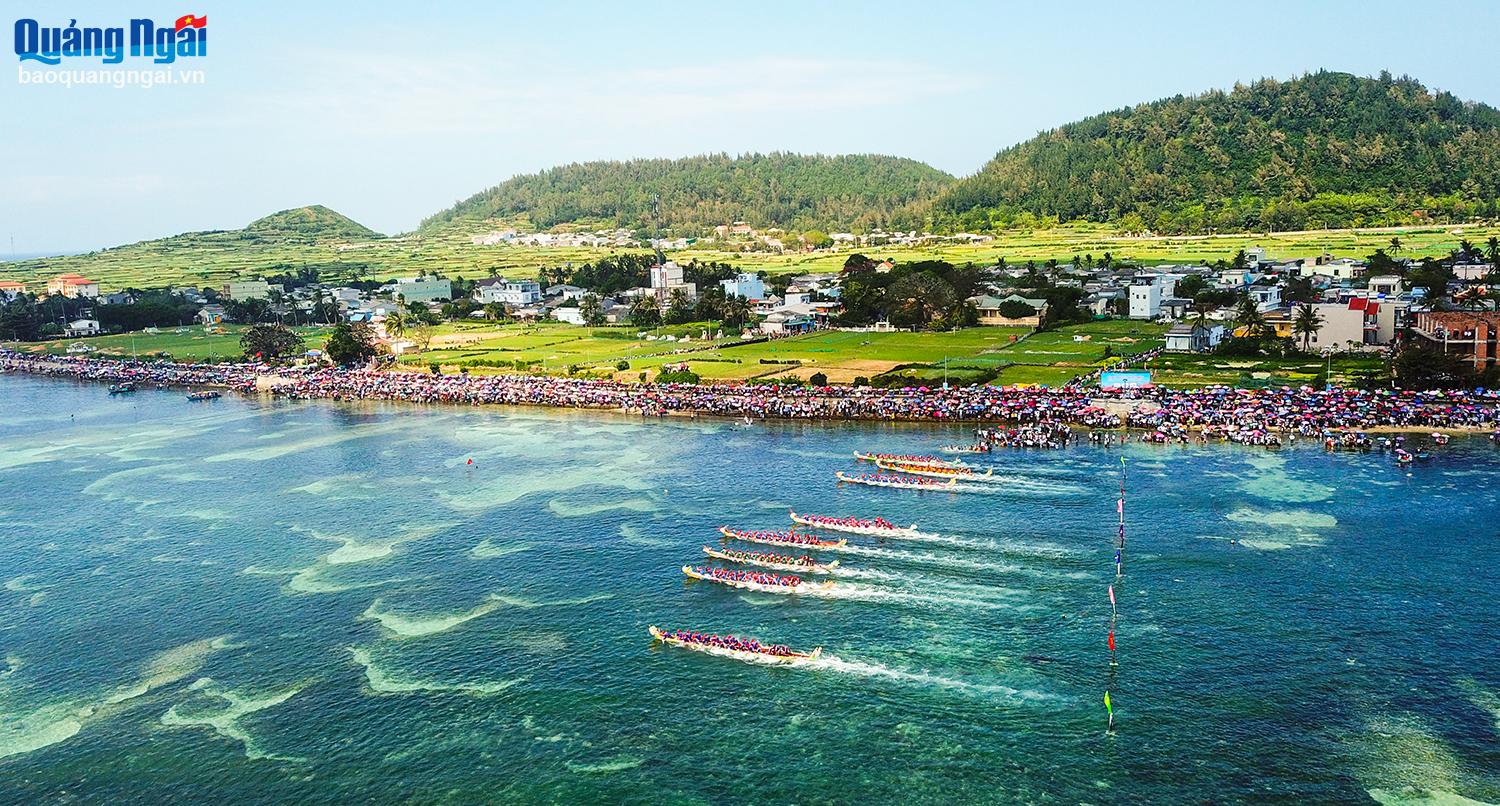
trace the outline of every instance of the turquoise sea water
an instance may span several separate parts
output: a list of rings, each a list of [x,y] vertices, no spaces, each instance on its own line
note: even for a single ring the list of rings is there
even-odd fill
[[[1311,444],[1273,453],[1231,446],[1098,448],[987,456],[1000,482],[963,494],[837,487],[831,474],[853,468],[853,449],[924,453],[961,433],[929,427],[661,421],[591,413],[225,400],[191,405],[173,391],[109,398],[100,386],[0,376],[0,802],[420,802],[863,803],[1500,802],[1499,450],[1483,439],[1459,439],[1408,475],[1379,455],[1328,455]],[[928,541],[851,539],[837,593],[821,598],[749,593],[684,579],[680,565],[700,562],[719,525],[784,529],[787,511],[884,516],[936,534]],[[811,668],[768,668],[650,644],[647,625],[729,632],[826,652]],[[1130,459],[1130,533],[1113,670],[1106,644],[1119,455]],[[1106,735],[1102,692],[1112,690],[1118,730]]]

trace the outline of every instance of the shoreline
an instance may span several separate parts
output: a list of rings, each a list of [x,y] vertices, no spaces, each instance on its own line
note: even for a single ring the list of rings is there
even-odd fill
[[[1368,434],[1478,434],[1500,428],[1500,396],[1433,393],[1374,393],[1343,389],[1319,391],[1286,388],[1274,390],[1152,390],[1121,395],[1094,389],[989,387],[879,389],[870,387],[782,387],[718,384],[632,384],[539,376],[432,375],[328,369],[276,369],[262,365],[145,363],[111,359],[59,359],[0,351],[0,373],[180,389],[211,388],[264,397],[480,406],[497,405],[604,412],[640,418],[741,421],[903,423],[979,428],[987,425],[1017,431],[1064,425],[1072,431],[1161,432],[1170,444],[1211,430],[1216,441],[1235,443],[1287,434],[1317,440],[1326,432],[1362,432]]]

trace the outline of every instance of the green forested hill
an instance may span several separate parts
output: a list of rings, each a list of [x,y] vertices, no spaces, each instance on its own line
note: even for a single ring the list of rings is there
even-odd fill
[[[315,205],[280,211],[252,222],[244,230],[260,237],[302,237],[317,240],[360,239],[379,237],[375,232],[342,214],[321,205]]]
[[[1002,228],[1019,218],[1055,216],[1062,220],[1120,221],[1125,229],[1150,229],[1160,233],[1304,229],[1452,221],[1495,214],[1500,191],[1500,110],[1432,91],[1410,78],[1364,78],[1342,73],[1321,72],[1284,82],[1270,80],[1190,97],[1179,96],[1099,115],[1055,129],[1003,151],[976,174],[957,183],[934,203],[934,223],[945,229]]]
[[[808,155],[773,153],[733,156],[718,154],[685,158],[576,163],[513,178],[481,192],[422,222],[424,231],[456,222],[524,216],[537,229],[575,222],[632,228],[645,226],[651,217],[653,194],[660,196],[661,224],[680,235],[701,234],[720,224],[741,220],[759,227],[846,229],[861,231],[874,226],[909,228],[921,225],[926,203],[956,180],[939,170],[914,160],[878,155]]]

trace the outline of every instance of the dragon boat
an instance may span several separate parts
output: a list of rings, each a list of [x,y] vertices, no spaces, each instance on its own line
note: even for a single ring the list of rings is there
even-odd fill
[[[873,453],[854,451],[853,455],[857,460],[878,463],[883,461],[919,464],[927,464],[951,467],[963,467],[964,463],[959,460],[949,460],[930,455],[908,455],[884,453]]]
[[[822,654],[822,647],[817,647],[809,652],[798,652],[784,645],[766,645],[754,639],[744,639],[733,636],[717,636],[679,630],[665,631],[653,625],[647,629],[652,638],[665,644],[719,656],[760,663],[773,663],[783,665],[792,665],[817,659]]]
[[[691,579],[713,582],[735,588],[770,593],[793,594],[808,590],[825,591],[833,587],[835,583],[831,580],[815,583],[806,582],[795,576],[783,576],[753,572],[734,571],[684,565],[681,571]]]
[[[987,468],[981,473],[966,467],[956,467],[927,463],[914,463],[879,461],[877,465],[880,469],[921,476],[936,478],[986,479],[992,476],[994,468]]]
[[[794,523],[818,529],[879,537],[903,537],[915,534],[917,530],[916,524],[906,527],[898,527],[880,518],[872,519],[837,518],[813,515],[805,515],[790,511],[790,518]]]
[[[819,563],[809,557],[796,557],[760,552],[743,552],[704,546],[703,551],[709,556],[723,561],[751,565],[772,570],[809,573],[829,573],[840,564],[838,560],[828,563]]]
[[[847,539],[828,540],[798,533],[794,531],[776,532],[736,530],[724,525],[719,531],[728,538],[768,545],[789,546],[808,548],[837,548],[847,544]]]
[[[841,482],[888,488],[920,490],[945,490],[955,486],[957,479],[950,477],[946,483],[919,478],[896,476],[856,476],[844,473],[840,471],[835,474]]]

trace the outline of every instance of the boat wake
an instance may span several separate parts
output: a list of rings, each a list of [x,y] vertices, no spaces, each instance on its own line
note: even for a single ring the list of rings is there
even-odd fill
[[[1006,495],[1026,497],[1071,496],[1085,495],[1087,491],[1084,487],[1074,484],[1050,484],[1006,477],[990,477],[975,479],[964,479],[946,491],[998,495]]]
[[[998,684],[975,683],[925,672],[915,672],[889,667],[882,664],[838,657],[825,654],[820,657],[802,664],[807,668],[870,678],[877,678],[926,687],[943,688],[984,696],[995,696],[1018,701],[1039,701],[1053,699],[1050,695],[1033,691],[1025,691]]]
[[[972,540],[953,536],[927,532],[917,532],[890,538],[881,539],[904,540],[945,545],[975,550],[989,550],[999,548],[996,544],[989,542]]]
[[[989,573],[1015,573],[1024,571],[1020,566],[988,562],[939,554],[931,554],[855,545],[850,544],[832,550],[860,555],[931,566],[939,566],[976,572]],[[839,568],[841,574],[853,569]]]
[[[1008,598],[1015,594],[1011,589],[945,580],[919,574],[907,574],[870,569],[854,569],[841,566],[832,570],[834,576],[853,579],[874,580],[916,592],[955,594],[980,598]]]
[[[922,606],[954,606],[987,609],[1007,609],[1013,607],[1004,603],[969,597],[895,590],[844,583],[825,589],[811,589],[800,593],[823,598],[873,602],[884,602]]]

